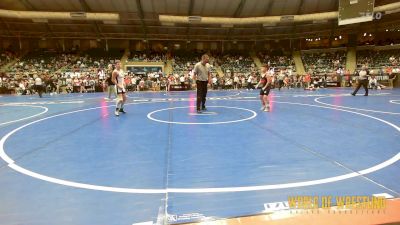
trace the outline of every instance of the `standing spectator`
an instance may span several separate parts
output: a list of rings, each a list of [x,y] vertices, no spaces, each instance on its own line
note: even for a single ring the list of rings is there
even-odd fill
[[[247,89],[249,90],[254,89],[254,86],[252,84],[253,79],[253,75],[251,74],[250,74],[247,80]]]
[[[186,90],[185,85],[185,78],[182,74],[182,76],[180,76],[179,80],[180,78],[180,82],[182,89],[182,90]]]
[[[281,69],[279,74],[278,77],[278,88],[280,92],[281,89],[284,85],[285,75],[282,69]]]
[[[237,91],[239,84],[239,78],[235,73],[233,81],[235,91],[236,89]]]
[[[102,81],[103,80],[105,79],[105,72],[103,68],[102,68],[98,70],[98,74],[96,75],[98,75],[98,79]]]
[[[351,76],[350,71],[348,68],[345,73],[345,75],[346,85],[344,86],[351,87],[352,83],[351,85]]]

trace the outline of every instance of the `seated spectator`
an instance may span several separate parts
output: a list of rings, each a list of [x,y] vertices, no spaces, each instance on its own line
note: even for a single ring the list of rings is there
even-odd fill
[[[342,73],[342,68],[345,68],[346,58],[346,52],[344,51],[338,51],[334,52],[325,52],[321,53],[313,52],[311,53],[307,52],[303,52],[302,54],[302,58],[304,66],[306,71],[311,71],[316,74],[319,75],[334,73],[335,72]]]

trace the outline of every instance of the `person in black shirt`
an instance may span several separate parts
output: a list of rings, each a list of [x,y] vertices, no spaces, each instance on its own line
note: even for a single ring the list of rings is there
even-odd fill
[[[115,97],[116,99],[117,95],[115,85],[112,81],[112,73],[114,69],[112,65],[110,65],[108,66],[107,75],[107,80],[106,78],[105,82],[107,86],[108,94],[108,98],[104,98],[107,99],[111,99],[111,97],[112,93]]]

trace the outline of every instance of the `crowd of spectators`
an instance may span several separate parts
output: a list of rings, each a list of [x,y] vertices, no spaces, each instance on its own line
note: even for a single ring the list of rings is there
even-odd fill
[[[21,94],[27,94],[31,93],[35,78],[41,77],[46,87],[46,91],[53,93],[68,92],[82,92],[95,91],[95,87],[99,87],[106,75],[104,71],[107,65],[113,63],[123,55],[118,51],[111,51],[107,52],[98,50],[93,50],[79,53],[71,52],[59,52],[52,50],[39,50],[28,53],[19,59],[2,74],[1,82],[2,92],[15,92]]]
[[[8,51],[6,50],[4,51],[0,51],[0,68],[4,66],[14,60],[18,57],[18,55],[12,51]]]
[[[337,51],[335,52],[324,52],[320,53],[316,52],[310,53],[303,53],[302,55],[302,59],[305,70],[307,72],[314,74],[322,75],[326,74],[330,74],[334,73],[338,70],[343,70],[345,69],[346,59],[346,52],[344,51]]]
[[[258,56],[262,64],[265,64],[273,68],[277,71],[278,71],[282,69],[289,69],[293,71],[293,72],[297,72],[296,71],[295,63],[291,55],[286,55],[282,53],[266,52],[260,52],[259,51]]]
[[[30,94],[35,92],[33,88],[35,79],[40,76],[44,83],[46,91],[54,94],[60,93],[105,91],[107,84],[106,80],[110,76],[112,69],[107,66],[122,58],[123,51],[117,50],[103,51],[96,48],[88,51],[76,52],[59,52],[51,50],[31,52],[18,59],[17,54],[9,52],[1,52],[0,60],[1,66],[16,61],[6,71],[0,74],[0,92],[5,93]],[[345,59],[345,52],[339,51],[332,53],[327,52],[321,53],[304,53],[302,57],[306,71],[304,75],[296,73],[293,59],[289,56],[264,53],[258,53],[261,62],[268,65],[274,69],[274,85],[279,88],[307,88],[311,86],[326,87],[329,82],[341,82],[343,78],[351,85],[352,75],[357,73],[357,70],[352,72],[344,69]],[[181,90],[195,89],[193,69],[195,64],[200,61],[200,57],[204,52],[178,52],[167,55],[172,62],[172,74],[165,74],[161,71],[142,74],[126,73],[125,81],[128,91],[146,91],[173,90],[175,86],[180,86]],[[225,54],[209,53],[210,57],[209,67],[211,71],[211,89],[253,89],[260,79],[260,74],[252,58],[244,53],[233,53]],[[382,79],[379,75],[399,73],[400,55],[397,50],[373,51],[368,51],[357,52],[357,65],[363,65],[367,67],[371,75],[378,75],[377,79]],[[132,52],[132,60],[147,62],[159,61],[166,63],[166,55],[153,52],[142,53]],[[216,68],[220,67],[223,75],[217,73]]]
[[[377,69],[393,67],[398,67],[400,63],[400,54],[399,50],[383,50],[379,51],[369,50],[362,50],[357,52],[357,68],[361,68],[364,65],[369,68],[372,69]]]
[[[221,68],[224,74],[246,73],[251,72],[255,72],[257,69],[253,59],[248,54],[242,53],[238,53],[232,52],[234,53],[222,54],[216,57],[217,64],[221,67]]]
[[[167,54],[162,52],[152,51],[138,52],[140,51],[131,51],[129,54],[128,61],[131,62],[165,62],[167,59]]]

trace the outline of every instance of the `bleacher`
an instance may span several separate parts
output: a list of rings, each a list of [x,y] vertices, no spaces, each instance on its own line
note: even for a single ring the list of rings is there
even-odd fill
[[[296,72],[296,68],[295,63],[291,55],[286,55],[282,53],[278,53],[268,52],[270,53],[264,52],[260,52],[259,51],[258,56],[262,64],[266,64],[275,69],[275,71],[279,71],[283,69],[290,69],[294,72]]]
[[[215,58],[217,58],[217,62],[220,66],[224,74],[235,73],[248,73],[252,72],[257,71],[257,69],[253,60],[248,53],[235,52],[231,52],[231,53],[222,54],[219,56]]]
[[[392,50],[362,50],[357,52],[357,68],[361,68],[363,64],[368,66],[368,68],[377,69],[389,67],[394,67],[399,65],[400,59],[400,52],[397,48]]]
[[[174,74],[182,75],[189,72],[189,71],[193,70],[195,64],[200,61],[201,57],[201,55],[184,54],[180,54],[173,57],[172,63],[173,71]]]
[[[165,53],[152,51],[143,51],[145,52],[137,51],[132,51],[129,53],[128,62],[166,62],[167,58]]]
[[[304,67],[306,72],[310,72],[311,71],[316,74],[318,75],[327,74],[333,74],[338,68],[342,68],[345,69],[346,61],[346,52],[344,51],[328,52],[317,52],[313,51],[315,52],[302,52],[302,59]]]
[[[7,64],[13,60],[17,57],[17,54],[13,52],[5,50],[1,51],[0,49],[0,68]]]
[[[386,85],[393,88],[393,82],[395,75],[400,72],[398,68],[400,61],[400,53],[398,49],[380,50],[368,49],[357,51],[357,68],[359,69],[365,65],[369,70],[371,75],[375,75],[379,83]]]
[[[101,86],[102,80],[98,76],[98,70],[102,68],[106,69],[108,64],[113,64],[123,56],[124,50],[115,49],[107,52],[100,49],[93,49],[85,51],[72,53],[49,50],[37,50],[29,52],[9,67],[3,76],[1,86],[9,90],[17,89],[22,82],[32,83],[32,79],[39,75],[49,77],[64,87],[68,85],[73,86],[75,91],[87,91],[79,86],[87,87],[87,83],[93,83],[97,86]],[[226,54],[210,53],[210,68],[213,80],[217,80],[217,86],[223,88],[233,88],[233,78],[239,78],[237,83],[240,88],[247,86],[247,78],[252,74],[257,78],[258,70],[252,58],[247,53],[231,52]],[[366,49],[357,51],[357,69],[364,65],[368,67],[371,75],[375,75],[379,82],[387,86],[392,86],[394,75],[400,72],[399,68],[400,54],[397,50],[377,50]],[[324,50],[320,51],[303,51],[302,56],[306,71],[311,72],[315,75],[328,75],[328,82],[331,75],[335,74],[337,68],[345,68],[346,58],[346,52],[341,50],[331,51]],[[173,72],[171,76],[175,78],[169,81],[169,85],[180,85],[180,80],[183,76],[186,84],[194,84],[190,76],[195,64],[201,61],[201,56],[205,52],[191,52],[179,51],[170,53],[171,57]],[[290,54],[276,54],[259,51],[258,56],[262,64],[268,64],[277,71],[281,70],[293,80],[296,75],[294,62]],[[130,59],[139,62],[165,62],[167,54],[131,52]],[[149,76],[143,83],[149,87],[142,90],[153,90],[156,82],[159,86],[160,81],[152,75],[138,76],[133,75],[136,81]],[[15,54],[7,52],[0,52],[0,66],[16,59]],[[226,77],[218,77],[216,69],[220,66]],[[161,74],[159,80],[163,79]]]

